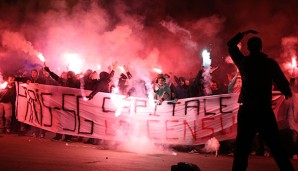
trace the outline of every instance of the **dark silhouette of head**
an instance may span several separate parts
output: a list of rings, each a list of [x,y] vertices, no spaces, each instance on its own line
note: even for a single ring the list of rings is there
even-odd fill
[[[89,77],[93,71],[91,69],[87,69],[84,74],[84,77]]]
[[[75,73],[72,71],[68,71],[67,74],[67,78],[70,79],[74,79],[75,77]]]
[[[122,73],[120,76],[120,77],[118,81],[118,86],[125,86],[126,80],[127,80],[127,76],[126,75]]]
[[[248,40],[247,44],[248,50],[251,52],[249,53],[253,53],[260,52],[262,49],[262,40],[258,37],[252,37]]]
[[[103,80],[109,80],[110,78],[110,74],[104,71],[102,71],[99,76],[100,76],[100,79]]]

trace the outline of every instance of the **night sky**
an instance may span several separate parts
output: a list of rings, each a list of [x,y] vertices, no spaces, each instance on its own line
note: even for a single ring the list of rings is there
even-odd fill
[[[0,0],[0,34],[1,38],[0,55],[0,71],[4,73],[11,73],[24,67],[24,63],[41,63],[38,58],[30,53],[31,50],[41,52],[45,56],[47,65],[56,72],[66,69],[70,62],[66,59],[65,54],[77,54],[82,62],[82,72],[88,68],[95,69],[99,64],[102,70],[106,70],[112,62],[118,61],[119,65],[129,65],[133,74],[139,77],[150,77],[150,71],[153,67],[160,68],[165,72],[183,76],[189,78],[195,76],[202,64],[201,53],[205,48],[211,51],[212,67],[220,66],[214,74],[215,78],[226,79],[225,73],[234,71],[232,64],[228,64],[225,59],[228,56],[226,42],[237,32],[253,29],[258,31],[260,36],[263,40],[263,51],[279,62],[285,72],[287,72],[286,63],[291,61],[291,56],[296,55],[297,47],[298,23],[298,0],[251,0],[247,1],[233,0],[96,0]],[[245,38],[242,45],[243,52],[247,54],[246,45],[247,38]]]

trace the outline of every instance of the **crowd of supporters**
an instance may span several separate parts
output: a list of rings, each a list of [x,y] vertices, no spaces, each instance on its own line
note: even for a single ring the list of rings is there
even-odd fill
[[[19,77],[14,75],[5,76],[8,83],[0,92],[0,129],[2,133],[17,133],[21,136],[28,135],[29,129],[31,136],[45,138],[46,131],[17,121],[14,106],[15,108],[16,93],[15,82],[46,84],[46,85],[61,86],[89,90],[92,92],[86,96],[90,100],[99,92],[112,93],[116,93],[128,96],[147,98],[152,95],[156,101],[156,104],[160,105],[165,101],[170,101],[174,102],[180,99],[186,98],[220,94],[235,93],[239,93],[241,86],[241,78],[237,72],[232,76],[230,76],[229,84],[224,85],[222,84],[219,85],[214,79],[209,81],[207,87],[211,90],[211,94],[206,94],[206,87],[203,75],[204,70],[199,70],[197,74],[194,78],[186,78],[182,76],[178,76],[171,74],[164,73],[156,74],[154,78],[149,83],[141,78],[134,78],[127,65],[123,65],[124,72],[119,75],[115,75],[115,70],[118,68],[117,63],[113,63],[111,66],[109,71],[103,71],[99,72],[88,69],[84,73],[76,74],[72,71],[65,71],[58,75],[52,71],[49,67],[44,67],[39,70],[35,69],[31,70],[31,75]],[[293,155],[298,154],[297,143],[297,132],[292,130],[288,131],[283,130],[287,139],[291,139],[291,146],[295,149]],[[266,155],[265,145],[256,138],[256,155]],[[232,141],[222,142],[222,153],[232,153],[233,149],[233,139]],[[82,141],[82,137],[74,137],[70,135],[65,135],[64,141]],[[99,140],[90,138],[84,143],[99,144]],[[62,140],[63,135],[57,133],[52,139],[56,141]],[[292,79],[292,84],[295,85],[295,79]]]

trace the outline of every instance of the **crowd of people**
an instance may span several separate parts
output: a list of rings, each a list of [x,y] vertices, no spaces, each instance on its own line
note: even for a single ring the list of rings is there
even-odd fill
[[[163,101],[168,101],[191,97],[204,96],[204,83],[202,74],[203,70],[200,70],[195,78],[191,79],[187,79],[184,77],[178,77],[174,75],[164,74],[155,74],[153,81],[149,83],[140,78],[134,78],[127,65],[123,65],[124,72],[117,77],[115,76],[115,71],[118,67],[117,61],[110,66],[108,72],[104,71],[99,73],[88,68],[84,73],[76,74],[72,71],[64,71],[59,75],[50,70],[50,68],[46,66],[32,69],[28,75],[22,76],[18,76],[11,74],[3,77],[8,83],[6,87],[3,87],[0,92],[0,130],[3,132],[10,133],[12,129],[21,135],[25,135],[28,129],[34,129],[33,136],[44,137],[45,135],[45,131],[38,128],[33,128],[27,124],[21,123],[18,130],[17,120],[14,113],[16,94],[15,81],[29,84],[30,83],[34,83],[57,86],[63,86],[73,88],[83,89],[92,91],[87,96],[88,99],[92,99],[98,92],[115,93],[127,96],[139,97],[144,98],[148,98],[151,94],[155,99],[157,104],[162,104]],[[228,92],[226,90],[219,92],[218,85],[214,86],[215,82],[210,85],[210,86],[213,91],[213,94],[223,94]],[[58,134],[52,139],[57,140],[62,139],[62,134]],[[71,141],[71,136],[66,135],[65,140],[67,141]]]
[[[147,98],[152,94],[158,105],[162,104],[165,101],[171,101],[175,102],[179,99],[211,95],[231,93],[239,93],[241,89],[241,79],[238,69],[229,81],[231,83],[227,85],[218,85],[214,79],[209,84],[212,94],[206,94],[204,90],[206,87],[203,76],[204,69],[199,70],[195,78],[187,79],[184,77],[179,77],[172,74],[156,74],[152,82],[148,83],[143,80],[138,78],[134,78],[127,65],[123,65],[124,71],[119,76],[115,76],[115,70],[119,67],[116,62],[111,65],[110,72],[103,71],[99,73],[90,69],[86,70],[84,73],[76,74],[72,71],[66,71],[61,73],[60,76],[53,72],[50,68],[46,66],[39,69],[32,69],[30,76],[20,77],[13,75],[9,75],[6,77],[8,83],[6,87],[0,91],[0,128],[1,132],[6,133],[14,132],[19,134],[20,136],[27,135],[29,130],[33,137],[45,138],[46,131],[17,121],[15,114],[15,104],[16,96],[15,81],[29,84],[30,83],[36,83],[57,86],[61,86],[89,90],[92,92],[86,96],[87,99],[91,99],[99,92],[112,93],[116,93],[127,96]],[[82,138],[69,135],[65,135],[63,140],[68,142],[76,140],[82,140]],[[64,135],[57,133],[52,139],[56,141],[61,140]],[[91,138],[84,143],[98,144],[99,140]],[[294,140],[296,133],[291,132],[292,134],[293,142],[297,142],[297,138]],[[226,147],[224,143],[227,143],[222,141],[224,149]],[[228,153],[232,152],[233,148],[231,148]],[[259,145],[259,140],[255,142]],[[263,143],[261,147],[264,147]],[[221,150],[225,151],[226,149]]]

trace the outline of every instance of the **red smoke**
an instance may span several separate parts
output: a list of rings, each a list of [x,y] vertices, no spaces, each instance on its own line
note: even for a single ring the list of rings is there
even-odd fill
[[[69,65],[63,57],[64,53],[75,53],[83,58],[82,71],[88,68],[95,70],[99,64],[102,70],[106,70],[113,62],[118,61],[119,65],[129,65],[134,76],[147,76],[151,75],[152,68],[161,68],[163,72],[170,73],[180,76],[190,77],[190,73],[197,73],[201,66],[200,52],[206,48],[211,50],[212,66],[220,66],[218,75],[223,75],[225,70],[223,65],[225,56],[227,56],[226,41],[237,32],[252,28],[258,30],[264,40],[264,51],[274,58],[279,57],[280,41],[281,37],[297,35],[298,26],[295,20],[296,12],[293,7],[298,5],[296,0],[262,2],[255,0],[243,3],[242,1],[231,0],[227,2],[219,1],[203,2],[172,0],[166,0],[140,1],[136,0],[120,1],[111,1],[107,0],[97,1],[85,1],[81,0],[69,1],[54,1],[46,0],[42,1],[30,0],[25,2],[21,0],[11,1],[0,1],[0,32],[2,40],[4,32],[11,32],[19,34],[26,42],[30,42],[34,50],[41,52],[45,56],[47,64],[53,71],[58,72],[58,67],[65,71]],[[13,68],[8,67],[12,57],[18,61],[14,68],[20,68],[25,60],[29,60],[33,63],[39,63],[38,59],[33,55],[24,54],[24,50],[18,50],[2,43],[0,50],[0,71],[5,72]]]

